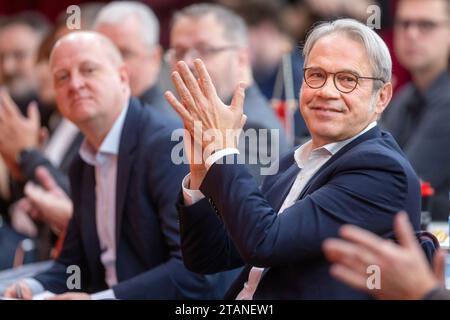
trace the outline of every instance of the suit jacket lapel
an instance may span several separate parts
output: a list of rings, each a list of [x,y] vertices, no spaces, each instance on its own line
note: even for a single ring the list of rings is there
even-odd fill
[[[362,142],[373,138],[379,136],[381,136],[381,132],[378,126],[376,126],[354,140],[345,146],[341,149],[335,154],[318,170],[303,189],[298,199],[302,199],[306,194],[310,193],[309,191],[313,185],[318,184],[318,186],[324,185],[321,183],[319,178],[321,174],[346,152],[350,149]],[[283,192],[283,196],[278,199],[280,206],[283,202],[287,195],[295,179],[296,175],[294,175],[292,180],[288,185],[287,192],[285,189]],[[261,282],[267,273],[271,268],[265,268],[261,276]],[[293,166],[298,167],[295,162],[286,172],[293,170]],[[272,197],[277,189],[271,189]],[[283,176],[280,180],[284,183],[290,179],[283,180]],[[273,207],[275,209],[279,210],[280,207]],[[316,190],[315,186],[312,190]],[[267,194],[266,196],[268,199],[269,197]],[[289,174],[292,175],[292,173]]]
[[[294,163],[283,173],[281,175],[275,184],[274,184],[266,195],[265,194],[266,198],[273,208],[278,212],[281,207],[295,180],[300,170],[300,169],[294,160]]]
[[[298,199],[302,199],[305,195],[309,193],[310,187],[317,182],[321,174],[325,171],[338,159],[350,149],[364,141],[374,138],[378,136],[381,136],[381,132],[378,126],[374,127],[354,140],[346,145],[330,158],[311,178],[303,189]]]
[[[116,246],[119,246],[120,233],[122,226],[125,202],[127,195],[128,184],[133,164],[135,148],[138,142],[139,120],[139,110],[141,107],[135,99],[131,99],[122,131],[119,150],[117,170],[116,193]]]

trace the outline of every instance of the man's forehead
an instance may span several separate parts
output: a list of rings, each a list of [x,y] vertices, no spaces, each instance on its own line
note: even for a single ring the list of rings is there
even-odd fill
[[[350,38],[348,36],[336,33],[325,36],[317,41],[312,48],[307,61],[309,67],[311,64],[320,64],[331,65],[335,68],[340,70],[344,69],[359,72],[363,71],[364,72],[370,70],[370,64],[366,49],[360,42]],[[333,70],[327,70],[331,72]]]
[[[12,34],[19,33],[22,35],[29,35],[35,37],[37,36],[36,32],[29,26],[25,24],[19,23],[15,23],[4,27],[0,30],[0,34]]]
[[[448,9],[447,7],[449,4],[445,2],[449,0],[415,0],[411,1],[407,0],[402,0],[404,1],[399,1],[396,12],[398,17],[402,17],[404,16],[417,18],[428,19],[439,17],[441,16],[448,19]]]
[[[181,29],[186,34],[194,35],[202,39],[206,42],[211,42],[211,38],[215,36],[215,38],[224,36],[224,27],[221,22],[219,22],[214,14],[210,13],[200,17],[180,17],[178,21],[174,24],[174,29]]]
[[[95,47],[88,47],[81,45],[77,46],[73,44],[68,45],[64,44],[54,49],[50,62],[51,69],[70,67],[70,66],[75,64],[92,63],[101,63],[107,57],[102,51]]]

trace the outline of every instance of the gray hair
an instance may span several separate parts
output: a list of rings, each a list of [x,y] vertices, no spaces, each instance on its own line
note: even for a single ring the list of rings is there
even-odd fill
[[[160,28],[158,19],[152,10],[146,5],[138,2],[130,1],[114,1],[103,7],[98,14],[93,28],[97,28],[100,24],[120,24],[125,19],[131,16],[135,16],[139,20],[141,27],[140,29],[141,33],[141,37],[145,44],[151,49],[155,45],[159,43],[159,36]]]
[[[344,35],[363,44],[368,54],[373,73],[373,77],[382,79],[385,83],[391,81],[392,73],[392,60],[389,50],[383,40],[371,29],[367,26],[353,19],[339,19],[329,22],[320,23],[312,30],[308,36],[303,49],[303,54],[305,58],[305,65],[308,60],[309,55],[313,47],[319,39],[334,33],[339,33]],[[374,90],[377,90],[382,87],[379,81],[374,81]]]
[[[186,7],[181,10],[176,12],[173,17],[172,26],[176,24],[181,18],[185,18],[198,19],[212,14],[216,19],[218,23],[222,25],[224,30],[224,37],[228,40],[237,45],[244,47],[248,45],[247,27],[243,19],[238,15],[229,9],[217,4],[202,3],[200,4],[194,4]]]

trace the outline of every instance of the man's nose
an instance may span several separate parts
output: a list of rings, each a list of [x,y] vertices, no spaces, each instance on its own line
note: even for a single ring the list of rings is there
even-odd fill
[[[404,27],[404,34],[407,38],[412,39],[416,39],[420,34],[419,26],[414,24],[410,24],[410,25]]]
[[[83,77],[79,74],[77,73],[73,73],[70,77],[70,79],[69,84],[71,89],[78,89],[82,87],[83,87],[85,82]]]
[[[333,76],[334,75],[330,74],[327,79],[325,83],[321,88],[317,89],[317,94],[322,97],[328,99],[332,99],[339,98],[340,94],[339,90],[336,87],[334,83]]]

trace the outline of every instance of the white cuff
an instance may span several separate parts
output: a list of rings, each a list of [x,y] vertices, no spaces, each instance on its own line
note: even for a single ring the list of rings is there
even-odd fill
[[[209,170],[209,169],[215,162],[224,157],[233,154],[240,154],[239,150],[236,148],[225,148],[214,153],[207,158],[205,162],[206,169]]]
[[[205,197],[201,191],[197,190],[189,189],[190,185],[190,173],[183,179],[182,184],[183,196],[185,204],[187,205],[191,205],[201,200]]]
[[[91,299],[94,300],[106,300],[117,299],[112,289],[107,289],[109,290],[106,290],[92,294],[91,295]]]

